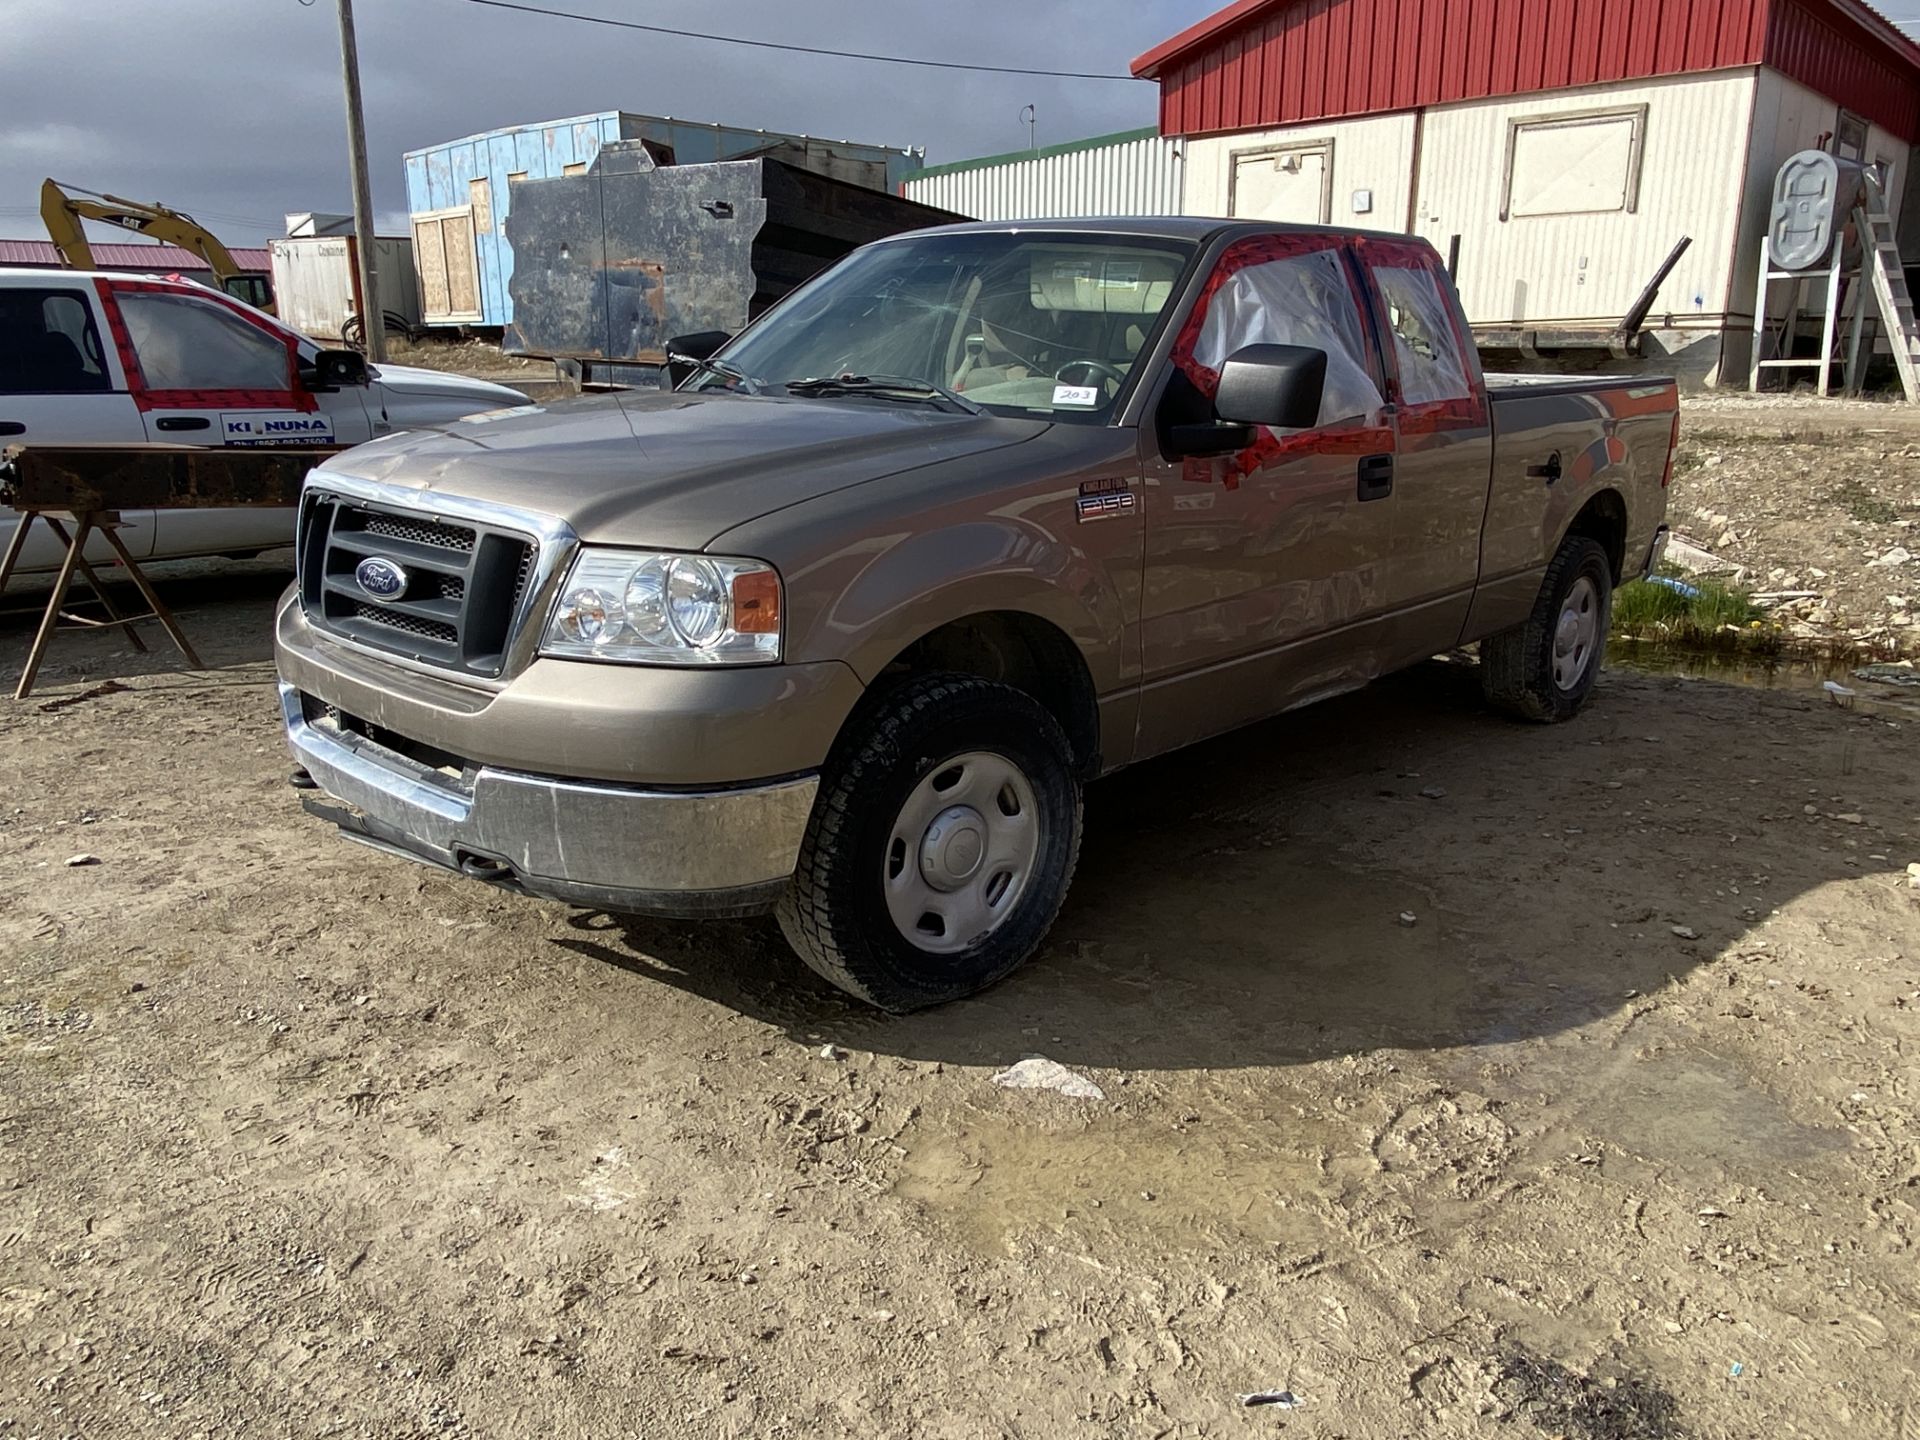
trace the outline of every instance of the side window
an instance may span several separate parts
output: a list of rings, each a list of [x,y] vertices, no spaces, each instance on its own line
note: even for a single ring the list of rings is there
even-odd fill
[[[253,390],[283,392],[292,388],[291,361],[285,342],[218,305],[184,295],[122,290],[115,295],[147,387],[154,390]]]
[[[1376,422],[1383,407],[1382,391],[1370,365],[1361,313],[1339,251],[1324,249],[1252,263],[1230,271],[1211,297],[1192,352],[1193,359],[1211,373],[1243,346],[1266,343],[1288,344],[1324,350],[1329,357],[1319,421],[1321,427],[1352,420]]]
[[[35,289],[0,289],[0,393],[27,394],[100,393],[111,387],[91,307],[82,291]]]
[[[1452,315],[1431,269],[1377,265],[1372,272],[1385,305],[1404,405],[1417,406],[1471,398],[1472,392]]]

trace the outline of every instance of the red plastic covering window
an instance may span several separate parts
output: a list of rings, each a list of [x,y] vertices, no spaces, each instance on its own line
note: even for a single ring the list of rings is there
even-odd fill
[[[1393,432],[1386,427],[1362,425],[1350,428],[1325,428],[1280,435],[1260,426],[1252,445],[1221,462],[1209,458],[1189,457],[1183,462],[1183,479],[1197,484],[1221,480],[1227,490],[1237,489],[1242,478],[1275,463],[1308,455],[1369,455],[1393,449]],[[1220,258],[1176,338],[1171,355],[1174,364],[1209,398],[1218,392],[1219,372],[1199,362],[1194,354],[1215,295],[1232,276],[1245,268],[1341,248],[1341,237],[1318,235],[1272,235],[1252,237],[1233,243]]]
[[[288,351],[288,377],[297,372],[298,343],[290,334],[261,323],[243,307],[222,296],[185,290],[178,286],[154,282],[96,279],[96,287],[137,408],[143,412],[159,409],[275,408],[307,412],[318,411],[318,398],[297,386],[279,390],[253,389],[149,389],[126,325],[113,296],[117,293],[151,293],[194,298],[221,305],[249,324],[283,343]]]

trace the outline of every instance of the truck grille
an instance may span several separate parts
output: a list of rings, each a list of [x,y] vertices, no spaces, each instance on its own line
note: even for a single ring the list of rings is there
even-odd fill
[[[304,498],[299,527],[299,586],[304,611],[314,626],[359,643],[479,677],[498,677],[539,555],[537,542],[527,534],[486,525],[450,522],[320,491]],[[355,575],[360,564],[371,557],[387,561],[406,578],[398,593],[377,595],[361,587]]]

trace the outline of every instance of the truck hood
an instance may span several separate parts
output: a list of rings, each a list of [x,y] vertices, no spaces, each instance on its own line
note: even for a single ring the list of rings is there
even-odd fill
[[[946,413],[932,407],[881,401],[636,391],[516,407],[433,429],[395,434],[332,458],[319,468],[423,492],[486,501],[559,518],[588,543],[700,550],[720,533],[777,509],[903,471],[1005,448],[1046,432],[1049,422]]]
[[[453,373],[425,368],[383,363],[374,366],[374,378],[381,387],[397,396],[473,403],[476,410],[522,404],[525,398],[521,393],[500,384]]]

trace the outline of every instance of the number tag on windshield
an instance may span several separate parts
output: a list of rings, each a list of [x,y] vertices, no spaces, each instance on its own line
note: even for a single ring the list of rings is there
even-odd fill
[[[1062,384],[1055,387],[1052,398],[1053,407],[1072,407],[1095,408],[1101,403],[1101,392],[1099,386],[1075,386]]]

